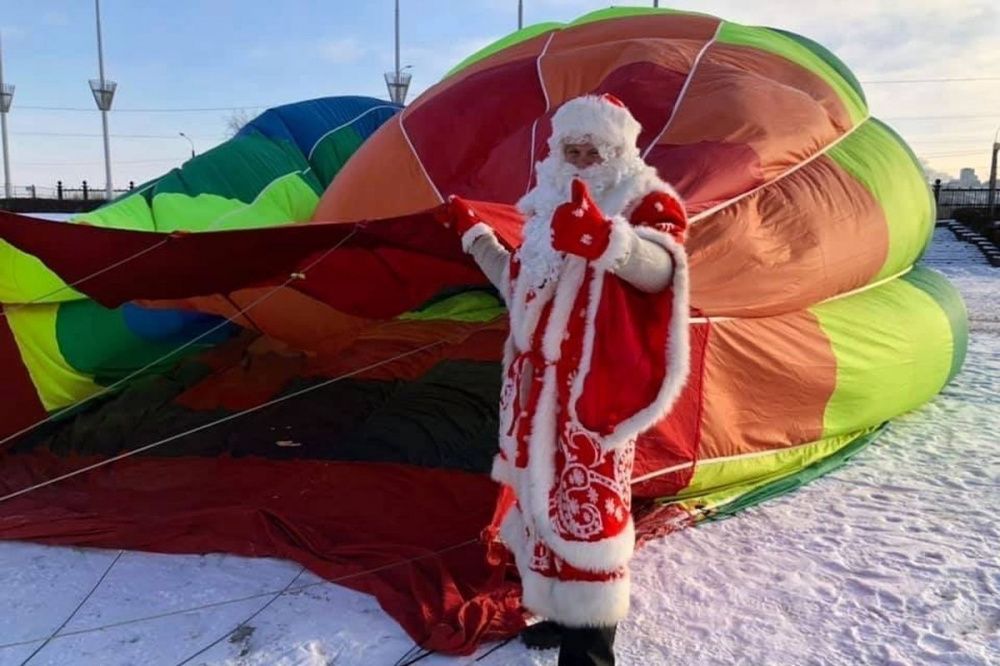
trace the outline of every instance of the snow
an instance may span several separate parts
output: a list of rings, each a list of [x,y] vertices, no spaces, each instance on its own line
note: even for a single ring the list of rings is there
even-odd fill
[[[617,649],[620,665],[684,664],[689,665],[983,665],[1000,663],[1000,471],[1000,452],[996,432],[1000,417],[1000,269],[990,268],[978,250],[939,227],[925,262],[946,274],[966,298],[971,322],[969,353],[963,371],[934,401],[893,421],[886,433],[845,467],[793,493],[748,510],[728,520],[673,534],[640,550],[633,562],[632,613],[620,628]],[[0,619],[0,666],[19,665],[69,617],[103,575],[107,575],[57,636],[32,658],[30,664],[166,665],[205,664],[237,666],[394,664],[414,645],[370,597],[321,581],[292,562],[221,555],[173,556],[0,542],[0,571],[6,611]],[[421,665],[504,664],[555,665],[556,652],[528,652],[515,640],[476,662],[492,645],[465,659],[429,655]]]
[[[28,213],[29,216],[41,219],[53,221],[67,221],[77,214],[73,213]]]

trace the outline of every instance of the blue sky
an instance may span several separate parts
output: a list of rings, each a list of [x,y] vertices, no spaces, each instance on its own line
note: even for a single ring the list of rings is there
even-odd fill
[[[382,74],[393,66],[393,0],[170,0],[102,0],[106,76],[120,83],[110,120],[115,184],[149,179],[181,163],[189,154],[189,145],[177,132],[190,134],[199,153],[225,139],[227,118],[243,109],[249,115],[271,105],[336,94],[386,95]],[[895,127],[931,167],[952,174],[969,165],[985,180],[988,175],[989,144],[1000,123],[1000,10],[994,0],[869,0],[842,0],[836,4],[793,0],[702,0],[660,4],[715,14],[730,20],[789,29],[820,41],[844,59],[864,83],[874,113]],[[101,126],[86,80],[98,76],[93,0],[46,0],[34,3],[4,0],[0,23],[3,39],[5,81],[18,86],[9,120],[12,180],[18,185],[53,186],[57,179],[103,185]],[[414,66],[410,101],[469,53],[516,28],[517,0],[402,0],[402,63]],[[568,20],[609,3],[584,0],[525,0],[525,23]],[[940,82],[882,83],[888,80],[980,78]],[[149,109],[212,109],[174,113]]]

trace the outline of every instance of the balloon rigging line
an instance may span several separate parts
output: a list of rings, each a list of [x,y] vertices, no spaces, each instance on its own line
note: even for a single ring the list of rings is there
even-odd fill
[[[274,295],[293,282],[305,278],[307,272],[340,247],[357,232],[353,230],[335,245],[324,252],[315,260],[301,270],[290,274],[282,283],[269,290],[232,315],[175,348],[91,395],[58,410],[41,420],[9,435],[0,440],[0,447],[12,440],[30,432],[97,398],[107,394],[182,351],[190,347],[231,323]]]

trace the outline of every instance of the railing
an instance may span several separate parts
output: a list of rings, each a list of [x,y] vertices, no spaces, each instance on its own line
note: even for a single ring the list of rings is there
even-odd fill
[[[942,188],[937,191],[936,197],[939,206],[960,207],[987,207],[989,199],[989,187],[982,188],[970,188],[964,189]]]
[[[31,185],[23,186],[16,185],[12,186],[10,199],[43,199],[66,200],[106,200],[106,191],[104,187],[96,188],[90,185],[85,179],[78,187],[65,187],[62,181],[57,181],[56,186],[51,187]],[[135,186],[134,181],[129,181],[128,188],[122,189],[114,189],[112,194],[116,197],[133,190]],[[4,190],[0,186],[0,198],[3,198]]]

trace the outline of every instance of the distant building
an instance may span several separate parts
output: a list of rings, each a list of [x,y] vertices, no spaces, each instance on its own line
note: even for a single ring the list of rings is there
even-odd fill
[[[950,182],[949,185],[960,187],[972,188],[977,187],[982,187],[983,185],[975,173],[975,168],[960,168],[960,174],[958,179]]]

